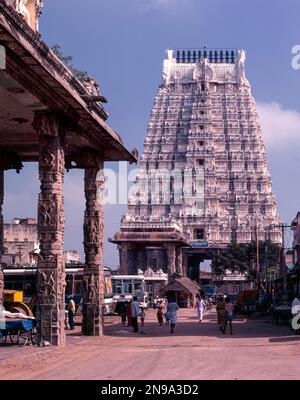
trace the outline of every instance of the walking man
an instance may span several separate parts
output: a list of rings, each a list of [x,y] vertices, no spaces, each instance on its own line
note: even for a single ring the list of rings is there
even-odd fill
[[[230,331],[230,335],[234,334],[233,333],[232,328],[233,314],[234,310],[234,306],[230,298],[228,297],[226,297],[225,304],[226,302],[225,309],[225,324],[223,332],[225,334],[228,323],[229,323]]]
[[[136,296],[133,297],[133,301],[131,304],[131,321],[133,328],[133,332],[139,333],[138,332],[138,317],[140,312],[139,305],[138,301]]]
[[[76,310],[75,301],[74,302],[74,297],[71,297],[68,304],[68,315],[70,330],[74,330],[75,329],[74,325],[74,318]]]
[[[177,312],[179,309],[174,297],[171,297],[168,304],[167,309],[168,315],[169,313],[169,317],[171,324],[171,333],[174,334],[174,330],[177,322]]]
[[[197,308],[197,312],[199,323],[201,323],[203,319],[203,316],[205,307],[205,303],[203,299],[202,299],[200,295],[197,295],[195,305],[196,310]]]

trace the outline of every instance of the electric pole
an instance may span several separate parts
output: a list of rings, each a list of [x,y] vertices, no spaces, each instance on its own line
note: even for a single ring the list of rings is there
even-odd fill
[[[282,244],[280,266],[281,275],[283,278],[283,290],[286,291],[287,285],[286,278],[286,274],[285,255],[285,240],[284,235],[285,233],[284,228],[285,230],[285,225],[283,224],[281,225],[282,233]]]
[[[281,228],[282,242],[280,254],[280,276],[282,277],[283,281],[283,291],[286,291],[287,287],[287,274],[285,256],[285,228],[290,228],[293,226],[285,224],[281,224],[279,225],[272,225],[273,228]]]
[[[260,270],[259,253],[259,245],[258,228],[258,223],[256,223],[256,261],[257,279],[257,287],[259,291],[260,275]]]

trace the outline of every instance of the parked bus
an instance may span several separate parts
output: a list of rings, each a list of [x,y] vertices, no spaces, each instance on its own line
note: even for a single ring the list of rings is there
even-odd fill
[[[37,271],[36,266],[29,266],[22,268],[9,267],[4,270],[4,281],[5,289],[10,290],[18,290],[23,291],[24,297],[24,302],[33,309],[36,302],[36,273]],[[83,290],[83,281],[84,265],[77,263],[79,264],[68,264],[65,269],[66,275],[66,300],[71,295],[75,296],[78,305],[82,304]],[[105,267],[104,269],[105,289],[105,314],[109,314],[113,312],[114,308],[112,286],[110,269]]]
[[[148,302],[148,293],[146,292],[146,288],[144,275],[112,275],[111,278],[112,282],[113,300],[116,303],[120,299],[121,295],[125,300],[130,301],[135,295],[142,306],[147,306]]]

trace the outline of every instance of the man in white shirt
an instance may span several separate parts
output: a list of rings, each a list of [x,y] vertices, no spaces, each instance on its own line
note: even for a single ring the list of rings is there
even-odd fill
[[[203,299],[199,296],[198,295],[195,303],[195,307],[197,310],[198,317],[199,323],[201,323],[203,319],[203,316],[205,308],[205,303]]]
[[[133,301],[131,304],[131,320],[133,328],[133,332],[139,333],[138,332],[138,317],[140,310],[138,301],[136,296],[133,297]]]

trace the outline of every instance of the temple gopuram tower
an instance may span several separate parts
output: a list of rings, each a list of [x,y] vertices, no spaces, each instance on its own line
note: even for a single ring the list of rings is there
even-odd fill
[[[256,239],[265,240],[267,227],[281,223],[277,213],[275,196],[272,191],[271,177],[268,170],[264,144],[255,102],[250,85],[245,75],[245,52],[241,50],[210,50],[205,48],[201,50],[167,50],[163,65],[162,82],[155,98],[140,163],[140,170],[133,195],[129,199],[128,213],[123,217],[120,230],[111,241],[119,245],[120,255],[120,272],[125,273],[136,273],[137,269],[161,269],[169,273],[177,272],[196,279],[200,261],[209,259],[233,242],[246,243]],[[269,231],[273,243],[281,243],[281,233],[277,226]]]

